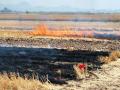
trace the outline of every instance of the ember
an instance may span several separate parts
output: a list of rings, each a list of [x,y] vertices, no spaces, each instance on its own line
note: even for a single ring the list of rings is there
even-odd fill
[[[83,71],[85,70],[86,66],[85,64],[78,64],[79,69]]]

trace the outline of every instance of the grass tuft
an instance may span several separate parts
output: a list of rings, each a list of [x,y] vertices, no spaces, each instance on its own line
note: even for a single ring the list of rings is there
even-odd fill
[[[42,83],[42,82],[36,79],[32,78],[33,79],[23,78],[13,73],[9,75],[6,73],[3,74],[0,74],[0,90],[49,90],[53,88],[53,85],[47,82]]]
[[[103,57],[99,57],[99,60],[103,63],[108,63],[112,61],[116,61],[119,57],[120,59],[120,51],[112,51],[109,56]]]

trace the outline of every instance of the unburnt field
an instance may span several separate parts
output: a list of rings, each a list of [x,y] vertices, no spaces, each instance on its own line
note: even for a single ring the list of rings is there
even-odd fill
[[[36,24],[45,23],[49,25],[49,26],[53,25],[51,26],[58,27],[56,26],[62,27],[60,26],[65,27],[65,26],[72,27],[77,27],[89,29],[112,29],[114,30],[119,29],[120,14],[119,13],[115,14],[114,13],[109,14],[108,12],[108,14],[98,13],[0,13],[0,26],[2,27],[6,26],[7,27],[13,26],[11,27],[25,27],[26,25],[26,28],[30,28],[32,29]]]
[[[120,20],[120,14],[118,13],[0,13],[0,19],[3,20],[28,20],[33,21],[31,20],[46,21],[56,21],[54,20],[59,21],[104,21],[108,22],[112,21],[115,22],[119,22]]]
[[[76,31],[74,32],[80,31],[84,33],[88,32],[88,31],[93,33],[94,35],[94,37],[101,38],[99,37],[105,38],[120,39],[120,25],[119,18],[120,14],[118,13],[114,14],[96,13],[0,13],[0,30],[18,30],[22,31],[26,30],[28,31],[35,30],[36,27],[41,24],[45,24],[49,30],[67,30]]]

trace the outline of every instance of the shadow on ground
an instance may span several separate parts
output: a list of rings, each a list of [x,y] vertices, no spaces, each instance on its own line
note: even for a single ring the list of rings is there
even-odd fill
[[[78,50],[71,51],[62,49],[44,48],[27,48],[9,47],[0,47],[0,71],[1,73],[5,72],[9,73],[10,72],[20,73],[18,74],[23,75],[27,74],[30,78],[33,74],[37,74],[40,78],[41,80],[41,76],[45,76],[48,75],[48,76],[51,81],[55,78],[59,78],[60,76],[58,72],[56,71],[61,70],[61,77],[67,80],[69,79],[73,79],[75,78],[73,70],[73,66],[74,64],[82,62],[90,64],[89,65],[89,70],[93,69],[100,68],[101,62],[100,62],[97,60],[98,56],[108,56],[109,52],[90,51],[86,51]]]

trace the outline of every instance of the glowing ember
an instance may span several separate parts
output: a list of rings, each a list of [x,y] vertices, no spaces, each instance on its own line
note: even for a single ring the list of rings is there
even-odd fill
[[[84,71],[86,67],[86,65],[84,64],[78,64],[79,69],[82,71]]]

